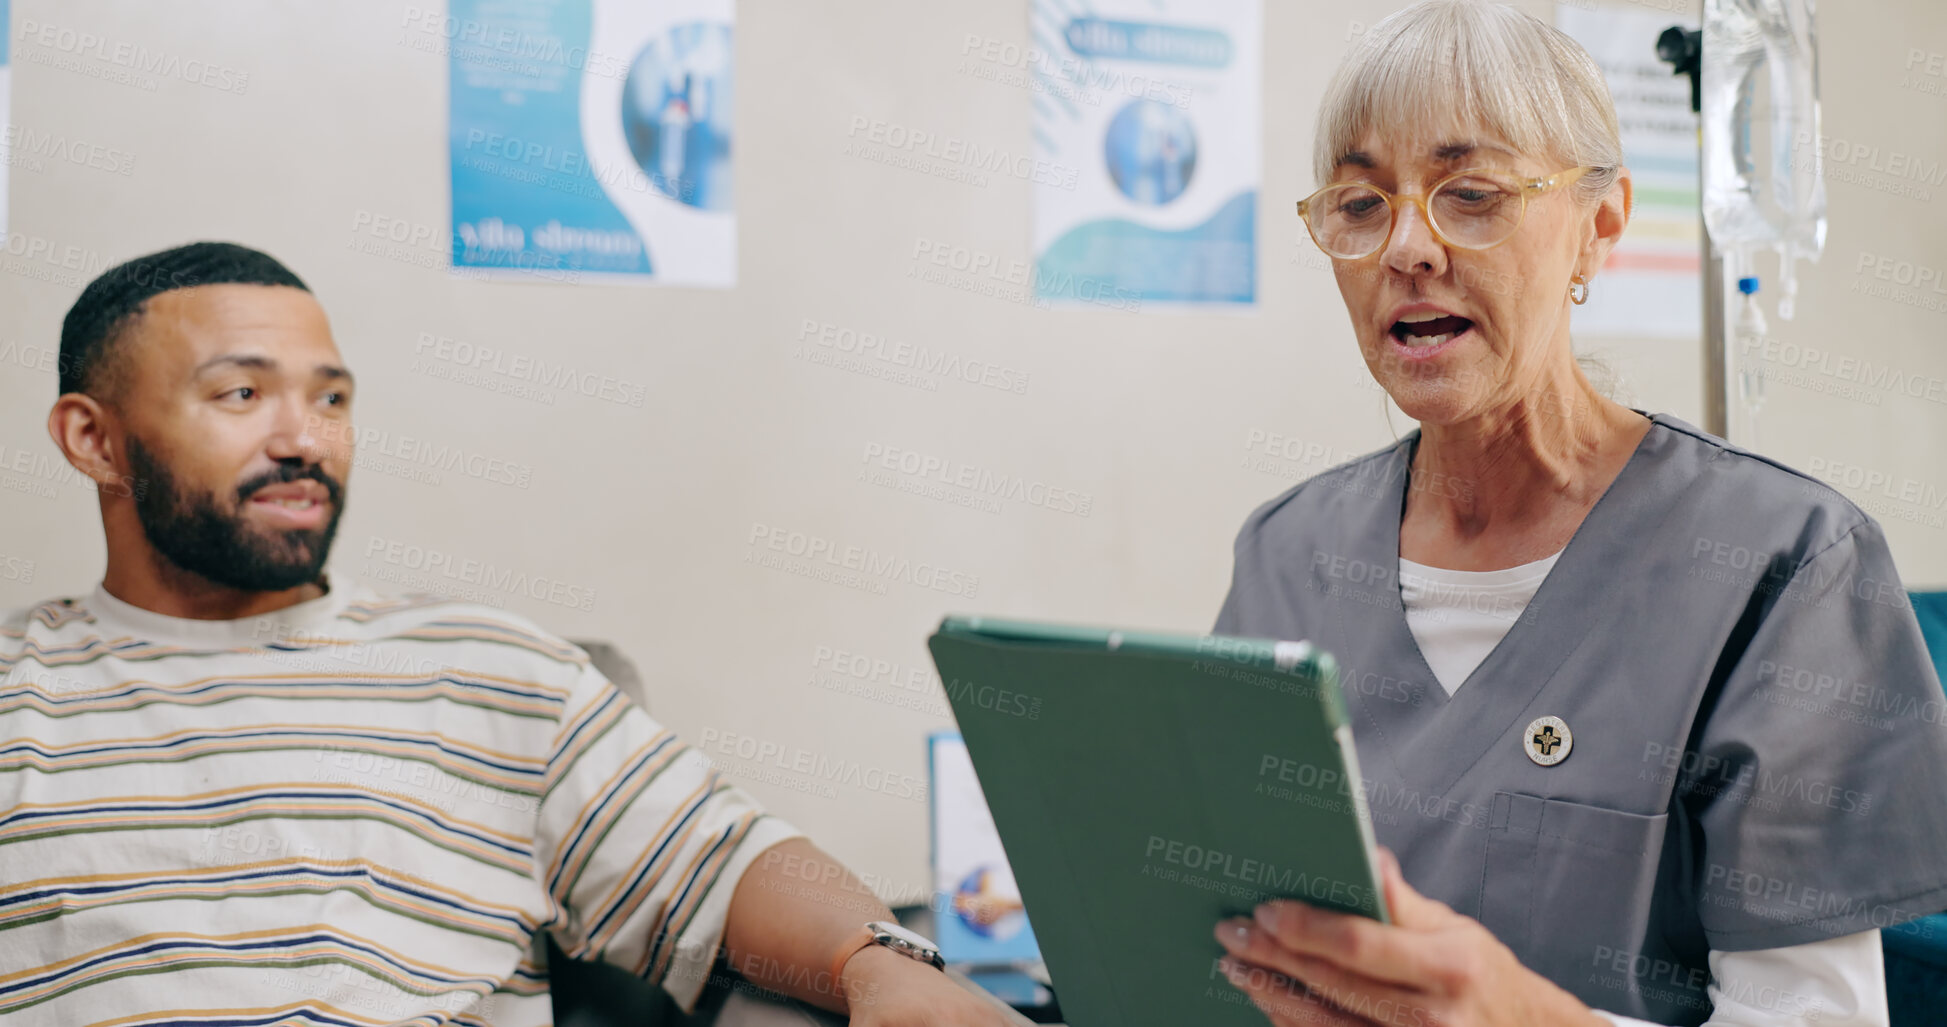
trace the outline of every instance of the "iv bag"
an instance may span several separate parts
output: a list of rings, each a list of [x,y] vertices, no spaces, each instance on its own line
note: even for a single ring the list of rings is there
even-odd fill
[[[1727,261],[1727,279],[1755,274],[1753,255],[1760,249],[1774,249],[1780,257],[1780,318],[1791,319],[1796,288],[1795,259],[1818,261],[1826,233],[1824,176],[1822,168],[1814,0],[1705,0],[1701,68],[1703,212],[1710,240]],[[1769,161],[1756,160],[1752,153],[1752,107],[1761,72],[1767,85]]]

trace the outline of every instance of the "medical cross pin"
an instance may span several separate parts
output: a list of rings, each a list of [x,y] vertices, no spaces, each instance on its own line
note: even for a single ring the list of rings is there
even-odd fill
[[[1545,716],[1536,719],[1529,724],[1524,734],[1523,745],[1528,757],[1536,764],[1542,766],[1553,766],[1567,758],[1573,748],[1573,734],[1562,719],[1552,716]]]

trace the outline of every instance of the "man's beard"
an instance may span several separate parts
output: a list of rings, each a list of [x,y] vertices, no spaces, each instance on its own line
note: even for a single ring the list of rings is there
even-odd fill
[[[342,486],[318,466],[287,462],[238,486],[234,511],[221,509],[214,493],[192,493],[176,480],[169,468],[131,435],[128,439],[128,456],[135,481],[141,484],[135,491],[138,519],[151,545],[173,565],[220,585],[247,591],[282,591],[319,581],[342,511]],[[321,528],[263,532],[245,523],[244,505],[252,494],[264,487],[304,479],[318,481],[328,493],[331,509],[329,519]]]

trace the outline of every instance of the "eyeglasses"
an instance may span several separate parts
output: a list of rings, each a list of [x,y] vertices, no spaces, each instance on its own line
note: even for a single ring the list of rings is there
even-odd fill
[[[1442,179],[1421,195],[1396,195],[1366,183],[1329,184],[1296,205],[1316,244],[1329,256],[1349,260],[1360,259],[1380,251],[1387,243],[1405,204],[1417,204],[1435,236],[1447,246],[1473,250],[1485,250],[1508,240],[1520,226],[1530,197],[1537,197],[1572,184],[1597,167],[1580,165],[1544,178],[1523,178],[1485,169],[1464,170]]]

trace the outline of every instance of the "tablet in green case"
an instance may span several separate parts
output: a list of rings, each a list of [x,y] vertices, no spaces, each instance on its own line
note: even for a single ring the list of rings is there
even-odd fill
[[[950,616],[928,642],[1033,923],[1065,1018],[1078,1027],[1264,1025],[1265,1019],[1221,972],[1214,926],[1224,916],[1249,915],[1257,903],[1278,896],[1386,920],[1371,827],[1334,660],[1308,643],[1128,631]]]

